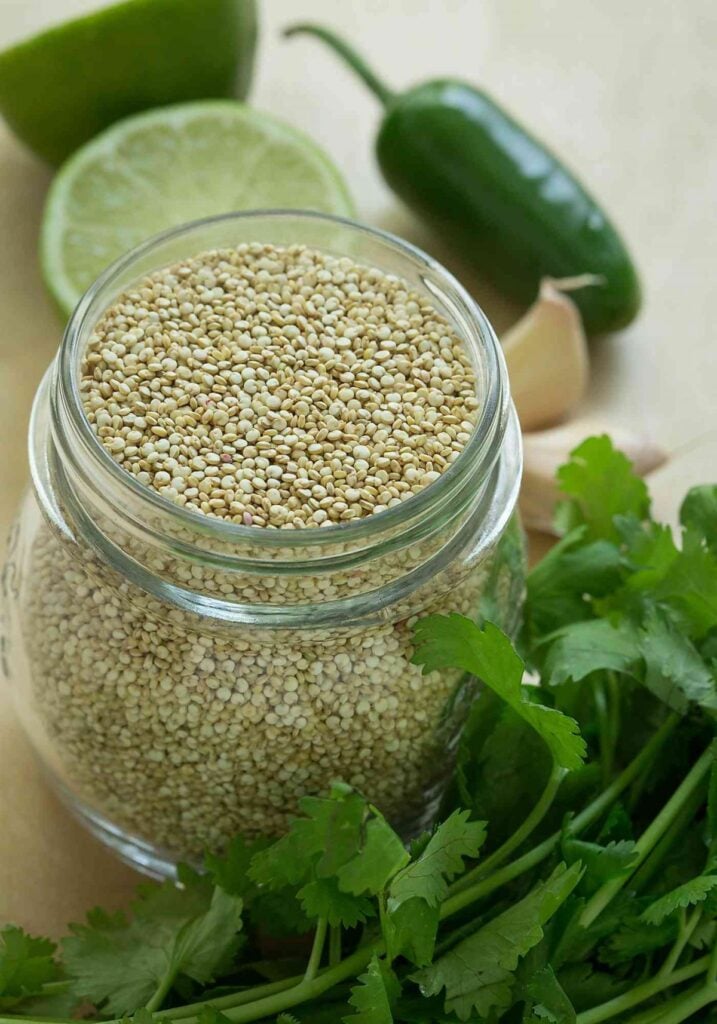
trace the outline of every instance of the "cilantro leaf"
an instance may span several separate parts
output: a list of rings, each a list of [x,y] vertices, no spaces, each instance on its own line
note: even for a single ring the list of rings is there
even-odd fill
[[[399,837],[378,812],[366,822],[359,851],[346,863],[338,869],[337,874],[340,888],[345,892],[355,895],[376,894],[382,891],[389,880],[409,861],[410,857]]]
[[[353,986],[349,1002],[357,1011],[343,1018],[344,1024],[393,1024],[392,1006],[400,993],[400,985],[395,975],[385,962],[380,960],[374,955],[370,961],[366,972],[359,977],[357,986]]]
[[[646,664],[645,683],[652,693],[674,710],[684,714],[690,701],[708,709],[717,710],[717,688],[712,674],[703,661],[692,642],[665,617],[653,609],[648,615],[640,637],[640,649]]]
[[[576,1014],[574,1007],[557,979],[552,967],[548,964],[533,974],[526,986],[527,993],[534,1002],[533,1014],[540,1019],[546,1020],[553,1024],[575,1024]]]
[[[393,880],[390,887],[389,908],[396,907],[410,899],[418,897],[424,900],[431,906],[436,907],[445,899],[448,891],[448,883],[464,870],[464,858],[472,858],[476,856],[486,837],[485,822],[469,822],[469,811],[454,811],[435,831],[420,856],[401,871]]]
[[[620,583],[623,560],[617,545],[604,540],[584,543],[587,528],[581,525],[560,540],[530,571],[527,581],[527,598],[525,611],[528,633],[534,638],[551,633],[568,622],[577,622],[592,615],[588,596],[601,597],[611,592]]]
[[[564,531],[583,525],[587,528],[587,538],[617,541],[618,535],[614,521],[616,515],[631,515],[641,520],[648,517],[650,503],[647,488],[643,480],[634,473],[629,459],[621,452],[615,449],[609,436],[589,437],[572,452],[570,461],[558,470],[557,479],[561,491],[568,499],[559,505],[555,520]]]
[[[637,858],[635,843],[629,840],[613,841],[604,846],[597,843],[577,839],[568,833],[563,839],[561,845],[563,856],[569,865],[579,861],[583,865],[585,872],[582,882],[583,891],[592,892],[605,882],[621,875],[635,865]]]
[[[578,622],[564,627],[556,633],[545,662],[545,673],[551,685],[559,685],[571,679],[577,683],[593,672],[600,670],[627,671],[641,655],[636,632],[625,621],[616,627],[603,618],[588,621]]]
[[[717,485],[705,485],[692,488],[688,493],[683,502],[680,509],[680,521],[684,528],[704,540],[713,553],[717,556]]]
[[[650,905],[643,913],[641,919],[648,924],[658,925],[677,910],[688,907],[705,900],[710,892],[717,886],[717,875],[701,875],[687,882],[661,897]]]
[[[230,1024],[230,1019],[214,1007],[210,1005],[204,1005],[201,1009],[198,1018],[198,1024]],[[134,1018],[136,1024],[138,1015],[147,1011],[139,1011]],[[146,1024],[152,1024],[153,1017],[150,1014],[150,1019]],[[286,1022],[281,1023],[286,1024]]]
[[[382,923],[388,958],[390,963],[399,956],[404,956],[419,968],[428,965],[433,957],[439,921],[439,907],[429,905],[424,898],[416,897],[396,905],[388,900],[388,912],[384,917]]]
[[[343,892],[340,888],[336,877],[317,878],[302,887],[298,894],[302,908],[307,917],[311,919],[326,918],[331,926],[353,927],[364,922],[375,914],[373,901],[363,896],[356,896]]]
[[[304,914],[310,919],[324,917],[333,925],[352,927],[374,914],[373,904],[363,894],[374,895],[383,889],[391,877],[407,863],[409,856],[399,838],[378,811],[348,786],[335,783],[329,798],[307,797],[299,802],[304,817],[294,819],[287,834],[253,856],[249,869],[250,879],[270,891],[299,885],[298,895]]]
[[[315,924],[305,916],[299,899],[297,887],[287,887],[276,890],[260,889],[248,905],[247,914],[253,927],[274,937],[285,937],[306,934]]]
[[[132,905],[133,917],[129,922],[123,913],[109,914],[97,909],[89,913],[85,925],[71,925],[72,934],[62,941],[64,962],[77,994],[117,1016],[134,1011],[148,1001],[165,981],[184,975],[204,985],[228,969],[239,942],[237,934],[241,927],[241,900],[219,889],[203,884],[180,890],[170,882],[158,887],[142,887],[138,900]]]
[[[672,610],[678,626],[694,638],[699,638],[712,629],[717,621],[717,558],[704,544],[701,538],[689,529],[684,535],[682,547],[677,556],[670,563],[662,578],[654,587],[654,597],[657,602],[667,604]]]
[[[558,976],[562,987],[578,1011],[586,1010],[615,998],[631,987],[632,983],[629,979],[620,979],[603,970],[594,970],[591,964],[583,962],[568,965],[560,970]]]
[[[54,958],[56,945],[48,939],[32,937],[19,927],[9,925],[0,930],[0,1009],[8,1010],[30,997],[41,995],[45,984],[56,980],[60,973]]]
[[[677,924],[675,918],[666,918],[657,926],[646,923],[638,913],[633,912],[627,914],[623,913],[619,919],[619,926],[600,947],[598,955],[601,962],[610,966],[618,966],[626,964],[640,956],[648,955],[672,943],[677,936]]]
[[[248,843],[241,835],[237,835],[229,845],[225,853],[221,856],[211,853],[206,854],[204,860],[205,867],[214,884],[232,895],[245,897],[254,889],[248,873],[251,862],[256,853],[268,846],[268,840],[257,840]]]
[[[363,798],[348,787],[336,785],[329,798],[305,797],[298,804],[304,816],[292,820],[288,833],[265,849],[258,851],[251,860],[249,875],[254,882],[275,889],[301,884],[316,876],[327,877],[335,873],[359,848],[362,826],[368,808]]]
[[[543,927],[573,890],[580,878],[582,869],[578,863],[567,869],[561,863],[548,879],[540,883],[525,897],[511,906],[415,976],[424,995],[436,995],[444,989],[446,1010],[454,1012],[465,1021],[474,1009],[483,1017],[492,1010],[505,1011],[511,1005],[515,970],[521,958],[543,939]]]
[[[470,808],[472,818],[490,821],[487,841],[494,850],[519,826],[540,797],[550,773],[552,762],[549,749],[535,730],[489,689],[484,689],[473,703],[459,742],[453,783],[444,800],[442,809],[444,814],[455,808]]]
[[[468,618],[454,613],[450,615],[432,615],[418,621],[414,628],[416,650],[413,661],[424,666],[424,673],[437,669],[449,667],[460,668],[473,674],[505,701],[509,706],[538,732],[549,748],[556,764],[568,769],[575,769],[582,764],[586,749],[577,724],[573,719],[552,708],[533,702],[526,688],[521,685],[524,665],[507,636],[489,622],[482,630]]]

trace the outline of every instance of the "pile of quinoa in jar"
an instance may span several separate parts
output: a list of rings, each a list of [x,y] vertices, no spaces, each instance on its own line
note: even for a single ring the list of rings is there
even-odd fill
[[[475,617],[486,588],[496,580],[495,545],[409,594],[361,628],[215,629],[193,610],[173,608],[106,565],[89,547],[83,555],[55,531],[45,531],[33,547],[25,622],[34,696],[62,783],[85,805],[128,834],[188,857],[225,844],[237,832],[250,836],[281,833],[305,793],[321,793],[337,778],[358,787],[398,824],[418,819],[428,793],[450,768],[450,748],[469,699],[458,672],[423,674],[411,661],[411,623],[419,613],[458,611]],[[205,252],[149,274],[118,297],[95,324],[81,359],[78,386],[85,417],[103,450],[139,485],[209,526],[218,520],[237,525],[257,540],[276,531],[316,531],[364,520],[414,499],[436,483],[462,453],[479,418],[478,381],[465,344],[429,300],[397,276],[307,247],[255,243]],[[362,570],[275,575],[266,570],[226,578],[219,569],[167,557],[155,570],[176,584],[246,603],[291,601],[315,607],[352,593],[367,593],[421,568],[427,554],[418,543]],[[341,529],[332,542],[341,551]]]
[[[282,249],[266,245],[245,245],[233,251],[209,252],[155,274],[108,311],[96,328],[82,367],[81,391],[87,416],[103,445],[128,472],[172,501],[204,514],[259,527],[291,529],[316,527],[376,514],[415,494],[434,481],[461,452],[475,425],[477,405],[475,378],[465,348],[434,308],[397,278],[298,246]]]

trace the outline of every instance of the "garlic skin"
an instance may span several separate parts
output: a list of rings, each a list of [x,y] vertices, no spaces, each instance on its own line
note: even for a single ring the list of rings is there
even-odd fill
[[[509,374],[512,395],[523,432],[553,426],[567,417],[584,397],[589,377],[589,362],[587,341],[578,309],[564,291],[593,281],[581,278],[563,280],[543,279],[537,299],[527,312],[503,337],[502,343]]]
[[[523,435],[524,466],[520,500],[521,515],[526,528],[557,536],[553,523],[555,503],[561,499],[555,478],[558,468],[569,460],[570,454],[587,436],[608,433],[616,448],[620,449],[632,462],[636,473],[645,475],[663,465],[668,459],[667,453],[649,437],[623,427],[607,426],[588,419],[579,419],[552,429]]]

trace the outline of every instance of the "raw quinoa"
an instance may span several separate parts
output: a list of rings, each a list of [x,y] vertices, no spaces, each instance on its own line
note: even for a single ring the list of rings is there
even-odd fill
[[[249,525],[289,528],[311,527],[363,517],[399,503],[437,480],[464,447],[476,422],[476,380],[464,345],[429,302],[396,277],[298,246],[284,249],[263,245],[246,246],[207,253],[154,274],[110,308],[96,327],[82,366],[81,392],[87,415],[107,451],[141,482],[187,508]]]
[[[497,585],[504,612],[510,586],[492,545],[448,566],[364,628],[217,629],[198,613],[170,606],[124,578],[89,551],[45,530],[32,551],[27,624],[37,706],[65,783],[85,804],[129,832],[187,856],[206,846],[220,847],[237,831],[252,835],[281,832],[303,794],[321,792],[336,777],[355,784],[397,822],[414,821],[450,766],[450,749],[470,691],[461,687],[459,672],[423,674],[411,660],[410,621],[421,611],[458,611],[474,616],[489,587]],[[141,484],[197,514],[250,526],[259,546],[263,531],[319,528],[373,516],[429,488],[460,455],[477,421],[479,387],[463,342],[434,307],[399,278],[303,247],[246,246],[209,252],[153,273],[117,299],[97,324],[82,362],[79,385],[88,420],[105,450]],[[175,583],[251,603],[285,599],[308,605],[378,588],[423,563],[434,552],[421,543],[400,550],[394,561],[377,559],[367,571],[297,576],[239,575],[226,580],[215,568],[169,559],[151,568]],[[128,551],[137,538],[121,539]]]

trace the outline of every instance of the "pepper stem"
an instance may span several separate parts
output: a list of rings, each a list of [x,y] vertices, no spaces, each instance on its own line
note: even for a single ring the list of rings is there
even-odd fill
[[[395,94],[376,76],[356,50],[340,38],[332,31],[312,23],[301,23],[290,26],[283,31],[283,36],[288,38],[295,35],[304,34],[313,35],[326,43],[348,63],[351,68],[355,71],[383,105],[387,105],[393,98]]]

